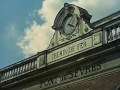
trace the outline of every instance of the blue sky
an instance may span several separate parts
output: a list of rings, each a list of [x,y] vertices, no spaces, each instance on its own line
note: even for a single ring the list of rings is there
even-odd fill
[[[34,17],[31,15],[30,14],[34,13],[34,10],[39,10],[37,9],[41,8],[42,3],[41,1],[43,0],[21,0],[23,1],[19,0],[0,0],[0,67],[4,67],[4,66],[8,65],[25,58],[25,56],[22,52],[22,49],[19,48],[16,44],[16,43],[24,34],[24,29],[25,27],[29,27],[31,23],[33,23],[34,20],[39,23],[41,23],[41,21],[38,14],[36,12],[36,16]],[[26,23],[26,19],[27,21],[29,23]]]
[[[0,68],[2,68],[6,66],[26,58],[27,57],[33,55],[38,52],[43,50],[47,47],[54,32],[51,28],[52,25],[55,17],[58,12],[63,6],[65,2],[67,2],[75,4],[88,10],[88,11],[93,17],[92,16],[92,21],[95,21],[108,15],[120,10],[120,0],[0,0]]]

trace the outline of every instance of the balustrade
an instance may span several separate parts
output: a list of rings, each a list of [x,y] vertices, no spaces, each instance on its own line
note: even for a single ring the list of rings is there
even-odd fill
[[[46,51],[45,51],[41,53],[39,53],[29,58],[27,58],[27,59],[22,61],[10,66],[4,68],[0,70],[0,82],[3,82],[11,79],[19,76],[25,74],[29,72],[31,72],[40,68],[41,66],[42,68],[44,64],[45,67],[46,63],[45,65],[46,61],[45,57],[46,55]]]
[[[43,65],[44,63],[45,65],[45,60],[44,56],[46,55],[40,55],[42,56],[38,55],[40,56],[33,57],[28,60],[18,63],[15,64],[9,67],[3,68],[0,72],[0,82],[3,82],[16,77],[24,74],[30,72],[34,70],[39,69],[39,67]]]
[[[9,79],[13,78],[20,75],[24,74],[37,68],[37,63],[36,62],[38,61],[34,60],[30,60],[30,61],[23,63],[15,65],[14,66],[4,70],[0,72],[1,74],[1,82],[4,81],[8,80]]]
[[[115,40],[120,39],[120,26],[116,26],[112,28],[109,28],[107,31],[107,41],[110,42],[114,41]]]

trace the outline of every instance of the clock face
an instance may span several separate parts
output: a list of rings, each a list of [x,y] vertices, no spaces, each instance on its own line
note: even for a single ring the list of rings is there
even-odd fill
[[[69,35],[73,33],[76,28],[77,22],[77,18],[74,16],[70,16],[65,20],[63,29],[65,34]]]

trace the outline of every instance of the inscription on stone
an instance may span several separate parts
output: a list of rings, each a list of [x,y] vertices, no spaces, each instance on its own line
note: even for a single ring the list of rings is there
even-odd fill
[[[97,61],[97,62],[90,64],[82,66],[79,66],[71,70],[69,70],[65,72],[54,75],[51,76],[40,81],[40,88],[42,88],[50,86],[57,84],[58,84],[69,81],[70,80],[77,78],[82,78],[82,77],[96,72],[101,70],[102,68],[101,61]]]
[[[94,47],[99,46],[103,43],[102,42],[101,38],[102,32],[99,32],[95,34],[86,38],[75,42],[66,46],[64,46],[64,47],[53,51],[47,54],[48,63],[62,58],[70,56],[73,54],[75,54],[75,53],[84,51]]]
[[[88,39],[86,40],[84,40],[77,44],[74,44],[63,49],[62,49],[59,51],[52,54],[52,60],[54,60],[60,57],[65,56],[71,54],[76,51],[79,50],[77,51],[84,49],[88,47],[92,47],[92,39],[93,38],[89,38],[89,41],[91,41],[91,43],[88,44],[87,40],[88,41]]]

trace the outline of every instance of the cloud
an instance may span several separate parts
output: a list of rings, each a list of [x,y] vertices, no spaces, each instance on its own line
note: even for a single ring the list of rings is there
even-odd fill
[[[16,44],[23,50],[23,52],[27,57],[41,51],[46,49],[49,44],[54,32],[54,30],[52,30],[51,26],[53,25],[53,21],[54,21],[56,15],[61,8],[61,6],[62,8],[65,2],[64,0],[59,1],[55,0],[44,0],[43,3],[42,7],[39,11],[38,9],[38,15],[39,13],[40,17],[44,22],[44,23],[40,25],[38,24],[34,21],[34,23],[29,27],[27,27],[24,31],[26,32],[24,32],[25,34],[22,40]],[[67,0],[65,1],[69,1],[71,0]]]
[[[51,26],[49,25],[48,25],[45,23],[41,25],[38,25],[35,21],[31,26],[30,28],[26,28],[25,30],[25,34],[22,40],[20,40],[22,41],[16,44],[20,46],[21,49],[22,47],[23,53],[27,56],[29,56],[34,54],[45,49],[47,46],[49,42],[48,36],[49,38],[50,32],[51,34],[53,33],[49,30],[47,29]]]
[[[119,6],[120,0],[75,0],[77,1],[72,0],[74,1],[72,3],[86,9],[89,13],[93,16],[91,21],[95,21],[109,15],[110,14],[111,14],[119,10]]]
[[[53,24],[55,17],[59,11],[63,6],[65,2],[71,3],[77,5],[86,9],[94,16],[92,20],[93,21],[94,21],[104,16],[108,13],[109,14],[115,12],[119,7],[119,5],[120,1],[118,0],[44,0],[42,6],[42,7],[39,11],[38,9],[38,13],[40,16],[40,20],[45,22],[41,23],[43,24],[37,24],[35,20],[33,24],[32,23],[30,27],[26,27],[24,31],[25,34],[22,40],[17,43],[18,46],[22,49],[24,54],[27,56],[33,55],[34,54],[38,52],[46,49],[49,44],[50,41],[54,32],[55,31],[51,29],[51,27]]]

